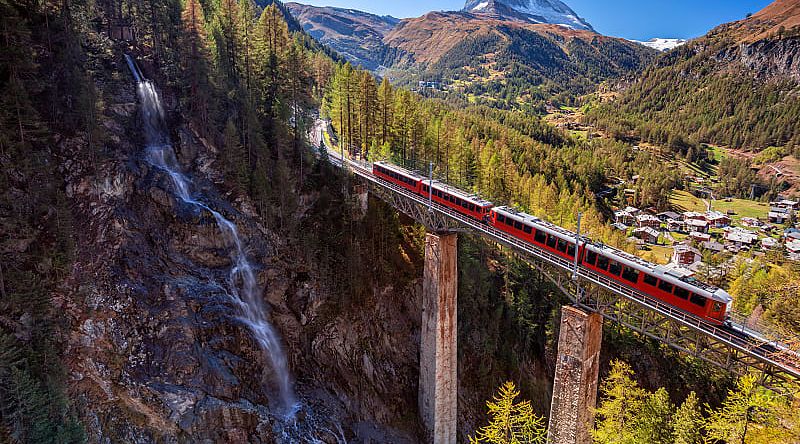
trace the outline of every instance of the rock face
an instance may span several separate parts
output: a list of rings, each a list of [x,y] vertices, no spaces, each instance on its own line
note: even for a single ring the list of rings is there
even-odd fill
[[[552,24],[565,26],[574,29],[593,30],[592,26],[568,6],[559,0],[468,0],[463,10],[476,14],[487,14],[502,18],[533,23]]]
[[[217,151],[182,123],[176,111],[168,111],[178,157],[186,174],[201,188],[207,204],[237,224],[249,257],[258,267],[258,279],[270,311],[270,319],[284,339],[300,403],[296,417],[290,422],[274,411],[275,382],[269,366],[223,286],[232,265],[225,240],[211,215],[176,199],[167,176],[145,160],[133,83],[112,80],[113,73],[98,73],[97,86],[109,104],[101,120],[107,135],[103,156],[92,158],[80,149],[83,139],[62,140],[63,172],[76,219],[83,221],[76,249],[76,262],[57,299],[70,322],[66,344],[72,392],[92,442],[338,442],[342,440],[406,442],[416,441],[415,416],[420,292],[412,279],[406,287],[381,287],[357,307],[338,304],[339,296],[315,276],[284,240],[260,225],[246,198],[220,194],[221,178],[215,167]],[[124,66],[120,59],[106,61],[109,65]]]

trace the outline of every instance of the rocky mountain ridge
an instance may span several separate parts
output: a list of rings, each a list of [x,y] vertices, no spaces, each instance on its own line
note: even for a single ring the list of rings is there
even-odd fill
[[[479,15],[487,15],[497,19],[516,20],[532,23],[561,25],[573,29],[594,30],[590,24],[563,2],[559,0],[467,0],[463,11]]]

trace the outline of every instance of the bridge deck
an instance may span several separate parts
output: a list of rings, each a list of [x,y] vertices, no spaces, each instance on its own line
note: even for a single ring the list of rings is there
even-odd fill
[[[746,367],[754,367],[782,380],[800,380],[800,357],[794,352],[776,342],[770,342],[741,335],[692,315],[637,290],[633,289],[583,267],[578,267],[577,275],[586,282],[593,284],[666,319],[709,339],[708,344],[702,344],[698,338],[691,346],[679,341],[668,341],[670,346],[727,369],[735,371],[736,362],[744,362]],[[548,264],[564,272],[572,273],[575,269],[573,262],[543,250],[481,222],[468,217],[373,175],[370,163],[360,163],[347,158],[343,160],[340,153],[328,148],[331,163],[341,168],[343,163],[349,171],[378,188],[395,194],[420,206],[429,207],[431,211],[458,224],[465,231],[473,232],[499,243],[529,257]],[[654,334],[642,326],[631,324],[605,305],[587,296],[576,289],[568,294],[576,305],[589,311],[599,313],[609,320],[621,323],[654,339],[665,341],[664,335]],[[715,359],[704,356],[705,350],[714,350],[713,345],[721,345],[738,356],[733,358]],[[742,331],[746,328],[739,326]]]

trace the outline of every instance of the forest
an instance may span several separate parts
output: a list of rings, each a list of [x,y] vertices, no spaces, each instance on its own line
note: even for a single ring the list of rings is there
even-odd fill
[[[129,48],[166,89],[177,97],[179,110],[194,130],[217,146],[229,186],[251,198],[264,222],[326,266],[320,270],[344,296],[342,302],[355,304],[370,291],[366,283],[412,272],[390,261],[373,263],[367,253],[373,247],[386,252],[398,251],[399,217],[375,207],[361,224],[350,220],[346,201],[336,190],[347,178],[331,178],[333,169],[315,157],[304,137],[318,110],[330,119],[340,144],[356,157],[390,160],[422,171],[432,163],[436,177],[574,229],[577,212],[584,212],[583,231],[624,248],[626,241],[606,224],[609,209],[594,197],[612,175],[627,177],[637,171],[648,170],[636,197],[644,205],[663,207],[668,190],[680,186],[680,179],[657,158],[645,152],[631,153],[623,143],[606,140],[581,141],[526,113],[482,106],[458,107],[440,100],[426,99],[346,64],[302,32],[291,31],[281,4],[259,5],[246,0],[124,1],[37,3],[0,0],[0,188],[1,232],[23,234],[2,239],[0,265],[0,442],[86,442],[86,435],[70,396],[63,362],[63,309],[57,297],[81,235],[72,217],[60,172],[52,166],[64,157],[59,139],[78,134],[85,136],[78,149],[103,157],[103,128],[97,125],[104,99],[90,78],[108,66],[98,66],[92,52],[106,50],[109,43],[98,37],[111,23],[101,20],[123,10],[136,31],[137,44]],[[602,391],[597,442],[640,442],[639,425],[656,434],[691,429],[684,422],[697,420],[697,400],[681,402],[677,410],[658,392],[652,395],[637,388],[626,368],[615,365]],[[502,295],[491,293],[508,304],[499,308],[474,302],[470,310],[513,322],[497,335],[522,336],[527,344],[540,343],[555,301],[540,301],[531,289],[542,285],[526,266],[510,259],[501,271],[486,270],[487,248],[466,243],[462,260],[472,275],[472,292],[493,292],[488,282],[504,278]],[[708,436],[734,443],[740,435],[722,435],[723,430],[737,430],[743,419],[763,431],[777,420],[770,410],[788,414],[785,406],[743,379],[723,404],[706,409]],[[760,305],[776,323],[797,328],[796,288],[787,286],[777,299],[771,287],[789,275],[743,264],[733,280],[743,308],[754,310]],[[297,217],[300,193],[319,191],[316,219]],[[526,435],[542,434],[542,419],[524,405],[517,410],[528,420]],[[484,340],[480,345],[506,355],[512,367],[517,350],[505,348],[502,340]],[[603,431],[622,430],[638,438],[627,441],[602,441]],[[740,392],[754,400],[758,414],[749,420]],[[506,386],[500,395],[504,406],[514,406],[515,388]],[[665,421],[667,413],[685,418],[665,428],[651,418]],[[619,413],[619,390],[628,390],[622,398],[636,401]],[[494,434],[491,428],[480,431],[477,438],[490,443]],[[696,436],[679,442],[700,442]]]

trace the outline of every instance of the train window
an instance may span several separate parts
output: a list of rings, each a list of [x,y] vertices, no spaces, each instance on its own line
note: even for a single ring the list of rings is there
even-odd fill
[[[546,241],[547,236],[546,233],[540,230],[536,230],[535,236],[534,237],[534,241],[543,245]]]
[[[514,228],[518,230],[522,230],[522,223],[518,221],[515,221],[514,224]]]
[[[567,241],[560,239],[559,238],[557,246],[557,250],[563,253],[566,253],[567,247]]]
[[[693,293],[691,295],[690,302],[700,307],[705,307],[708,300],[704,297]]]
[[[569,242],[567,250],[567,254],[574,257],[575,255],[575,245]]]
[[[630,281],[628,282],[636,283],[638,282],[639,274],[639,270],[637,270],[631,267],[627,266],[626,265],[623,269],[622,275],[623,279]]]
[[[609,260],[607,257],[600,255],[597,260],[597,268],[602,269],[600,270],[605,270],[607,269],[609,264]]]
[[[589,250],[587,250],[586,253],[585,261],[584,262],[590,265],[594,266],[595,263],[597,259],[597,253]]]
[[[685,300],[689,299],[689,291],[681,287],[676,286],[674,290],[674,294],[678,297]]]
[[[506,224],[511,227],[514,227],[514,220],[510,219],[512,218],[507,218],[506,220]]]
[[[476,211],[476,208],[474,204],[470,203],[469,206],[469,210],[473,212]]]
[[[556,246],[557,239],[555,236],[551,235],[549,235],[547,240],[546,245],[551,248],[555,248]]]
[[[667,292],[671,293],[673,288],[673,284],[670,283],[663,280],[662,279],[659,283],[658,288],[666,292]]]
[[[463,208],[468,210],[469,208],[469,202],[465,201],[462,201],[462,206]]]
[[[643,280],[645,283],[651,286],[656,287],[658,283],[658,279],[655,277],[651,275],[647,274],[645,274]]]
[[[429,187],[427,185],[423,185],[423,192],[428,193],[429,193]]]
[[[608,269],[609,273],[610,273],[616,276],[619,276],[622,270],[622,268],[621,264],[615,261],[611,261]]]
[[[501,214],[498,214],[497,217],[497,222],[500,223],[504,223],[505,221],[505,216]]]
[[[529,234],[533,233],[532,232],[532,228],[530,226],[526,225],[523,228],[524,233]]]
[[[719,302],[714,302],[713,307],[713,312],[720,312],[722,309],[723,305]]]

